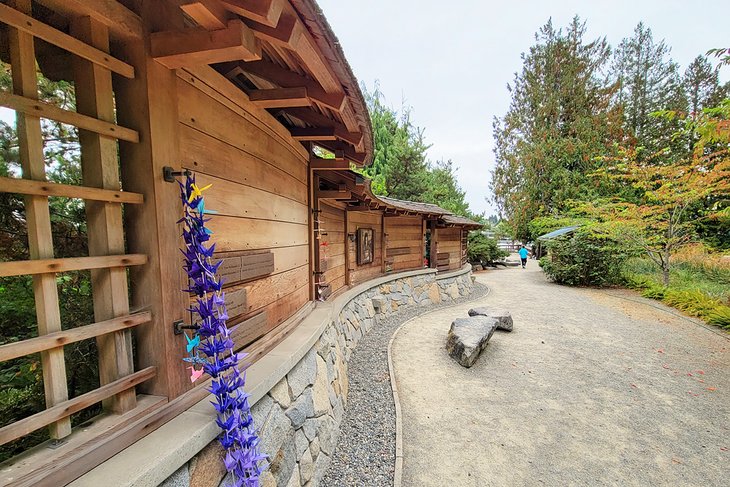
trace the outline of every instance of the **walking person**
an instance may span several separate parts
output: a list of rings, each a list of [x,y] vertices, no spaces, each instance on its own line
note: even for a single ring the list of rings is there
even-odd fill
[[[522,267],[524,269],[526,268],[527,260],[528,260],[529,252],[524,245],[522,245],[518,252],[520,256]]]

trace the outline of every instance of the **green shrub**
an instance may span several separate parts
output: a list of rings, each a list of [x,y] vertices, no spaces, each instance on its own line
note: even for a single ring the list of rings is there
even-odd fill
[[[726,329],[730,329],[730,306],[720,305],[708,314],[707,318],[707,322],[724,328]]]
[[[647,287],[642,290],[641,295],[647,298],[660,300],[664,299],[667,292],[667,288],[659,285],[654,284]]]
[[[559,284],[586,286],[607,286],[625,282],[622,276],[622,264],[633,254],[627,247],[603,234],[592,231],[590,227],[582,227],[571,234],[559,237],[548,242],[547,246],[549,253],[548,257],[541,259],[541,265],[547,276]]]
[[[663,300],[667,304],[689,314],[703,318],[707,317],[712,312],[721,305],[718,300],[714,299],[706,294],[695,290],[687,291],[685,290],[681,291],[672,289],[668,289],[665,294]]]
[[[471,262],[490,263],[508,256],[509,253],[499,248],[495,239],[486,237],[481,231],[470,232],[468,239],[468,260]]]

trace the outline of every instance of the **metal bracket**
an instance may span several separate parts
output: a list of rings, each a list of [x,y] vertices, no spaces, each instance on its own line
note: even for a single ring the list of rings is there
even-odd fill
[[[183,334],[183,330],[187,329],[196,330],[200,329],[200,325],[185,325],[183,320],[176,320],[172,323],[174,335],[178,335]]]
[[[52,449],[54,450],[63,446],[68,443],[67,442],[67,441],[63,439],[52,439],[47,445],[46,444],[47,448]]]
[[[188,176],[192,174],[190,170],[186,169],[182,171],[175,171],[172,167],[168,166],[163,166],[163,179],[167,182],[173,183],[177,180],[174,178],[181,176]]]

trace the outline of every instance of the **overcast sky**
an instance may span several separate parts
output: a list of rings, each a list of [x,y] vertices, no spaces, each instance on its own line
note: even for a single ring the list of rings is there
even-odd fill
[[[491,214],[494,210],[485,200],[488,195],[489,172],[494,160],[492,152],[492,118],[506,113],[510,99],[506,86],[521,67],[520,55],[534,43],[534,34],[551,16],[556,27],[566,26],[576,13],[587,22],[587,40],[605,36],[613,47],[631,33],[636,24],[642,20],[652,29],[655,40],[665,39],[682,71],[693,58],[713,47],[730,47],[730,1],[614,0],[610,1],[562,0],[557,1],[433,0],[317,0],[342,44],[346,55],[357,77],[371,88],[377,79],[390,107],[400,108],[402,100],[412,108],[412,121],[426,129],[426,139],[433,145],[428,154],[432,160],[452,159],[459,168],[457,175],[473,211]],[[720,77],[728,81],[730,68],[725,68]]]

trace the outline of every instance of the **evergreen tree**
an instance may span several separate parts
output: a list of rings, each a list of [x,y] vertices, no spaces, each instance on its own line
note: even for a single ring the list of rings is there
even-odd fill
[[[655,42],[650,28],[640,22],[635,28],[632,36],[622,40],[615,52],[613,66],[613,76],[618,86],[616,97],[617,104],[622,108],[624,115],[623,126],[630,141],[650,154],[669,146],[672,134],[679,128],[677,124],[666,118],[651,116],[655,112],[666,110],[682,111],[686,110],[686,102],[679,73],[678,65],[670,57],[671,50],[663,41]],[[676,147],[681,150],[681,144]]]
[[[377,194],[405,200],[433,203],[459,215],[475,218],[465,200],[465,192],[458,186],[453,161],[431,163],[427,159],[427,151],[430,147],[424,139],[424,130],[414,125],[411,121],[409,107],[403,107],[401,114],[385,105],[383,96],[377,85],[371,93],[364,87],[373,128],[374,148],[373,162],[370,166],[363,169],[362,173],[372,179],[371,188]]]
[[[590,198],[591,194],[602,191],[590,182],[587,174],[595,168],[596,158],[608,151],[620,128],[618,113],[610,104],[615,88],[608,83],[605,75],[610,58],[610,48],[604,38],[585,42],[585,24],[576,16],[567,28],[556,30],[550,21],[535,34],[536,43],[523,57],[523,68],[508,88],[513,98],[506,116],[494,121],[496,167],[492,173],[491,188],[499,211],[511,221],[516,237],[524,239],[527,235],[527,223],[535,217],[562,211],[570,200]]]
[[[709,61],[706,56],[699,55],[695,58],[685,71],[682,81],[688,104],[688,112],[693,116],[700,113],[702,109],[717,106],[721,100],[728,95],[726,87],[721,86],[719,80],[718,72]]]

